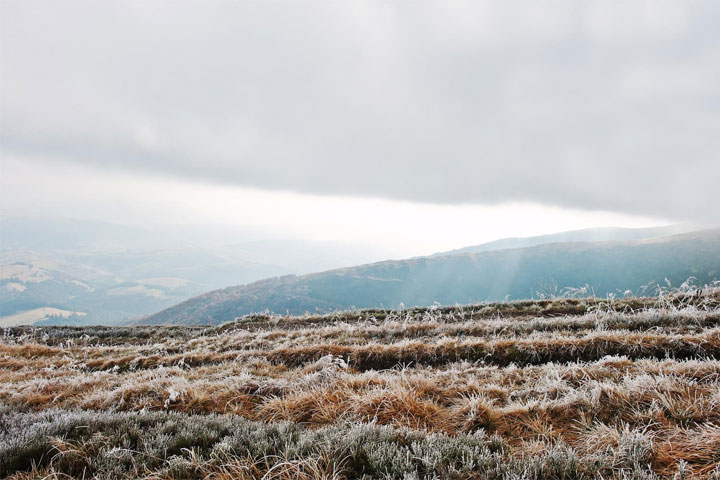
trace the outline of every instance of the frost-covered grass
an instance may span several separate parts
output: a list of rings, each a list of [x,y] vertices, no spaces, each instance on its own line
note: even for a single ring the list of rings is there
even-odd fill
[[[547,478],[712,478],[720,473],[720,293],[715,285],[699,289],[687,286],[672,293],[659,289],[655,298],[576,298],[441,308],[336,313],[325,316],[286,317],[252,316],[219,327],[17,328],[4,330],[0,339],[0,476],[19,478],[482,478],[502,479]]]
[[[190,415],[163,412],[143,413],[116,413],[49,410],[42,413],[27,414],[5,413],[0,417],[0,474],[15,472],[14,478],[63,478],[66,474],[74,477],[127,478],[422,478],[542,479],[551,478],[578,479],[595,477],[646,479],[657,478],[650,468],[652,441],[645,432],[628,429],[616,432],[617,449],[601,449],[584,456],[561,442],[531,454],[508,456],[509,446],[502,438],[479,429],[471,434],[448,435],[372,424],[342,423],[313,430],[287,422],[269,424],[249,421],[236,416]]]

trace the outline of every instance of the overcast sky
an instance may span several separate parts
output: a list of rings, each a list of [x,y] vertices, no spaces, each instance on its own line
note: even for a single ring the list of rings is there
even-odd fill
[[[332,236],[355,241],[404,244],[414,255],[424,249],[447,249],[507,235],[532,234],[597,225],[644,226],[683,221],[718,223],[717,193],[720,175],[720,1],[598,1],[344,2],[340,1],[176,2],[45,2],[0,1],[0,118],[2,215],[42,214],[102,218],[119,222],[228,223],[273,226],[289,235]]]

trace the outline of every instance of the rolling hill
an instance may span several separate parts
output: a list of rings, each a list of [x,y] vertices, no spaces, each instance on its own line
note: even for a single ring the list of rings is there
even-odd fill
[[[706,230],[692,233],[624,241],[552,243],[522,248],[493,250],[475,253],[455,253],[395,261],[388,261],[300,276],[285,276],[209,292],[186,301],[143,319],[142,324],[218,324],[250,313],[267,311],[283,314],[301,314],[307,312],[325,312],[337,309],[433,305],[437,303],[447,305],[549,296],[559,293],[565,288],[589,285],[596,296],[603,296],[631,291],[636,292],[644,285],[668,281],[676,286],[693,276],[699,284],[708,283],[720,277],[720,230]]]

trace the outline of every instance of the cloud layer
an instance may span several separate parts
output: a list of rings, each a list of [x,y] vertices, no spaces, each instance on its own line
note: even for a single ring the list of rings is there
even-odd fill
[[[4,153],[48,162],[67,162],[261,188],[324,194],[342,194],[438,203],[487,203],[529,201],[579,208],[612,210],[678,219],[717,221],[716,192],[720,177],[720,29],[720,2],[610,2],[600,0],[583,2],[300,2],[1,2],[2,28],[0,47],[0,139]]]

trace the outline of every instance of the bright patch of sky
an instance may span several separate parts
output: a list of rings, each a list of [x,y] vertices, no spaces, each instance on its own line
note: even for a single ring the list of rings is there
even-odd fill
[[[189,228],[219,227],[242,227],[251,232],[262,231],[269,238],[297,238],[374,246],[392,256],[401,257],[429,254],[512,236],[529,236],[590,227],[612,226],[636,228],[665,225],[669,220],[601,211],[585,210],[527,202],[518,202],[489,205],[466,204],[454,205],[411,202],[388,199],[304,194],[223,185],[89,168],[71,164],[52,163],[45,166],[40,176],[36,164],[6,159],[0,179],[0,198],[5,216],[31,216],[72,217],[154,227],[183,225]],[[218,243],[233,243],[233,238],[218,239]]]

